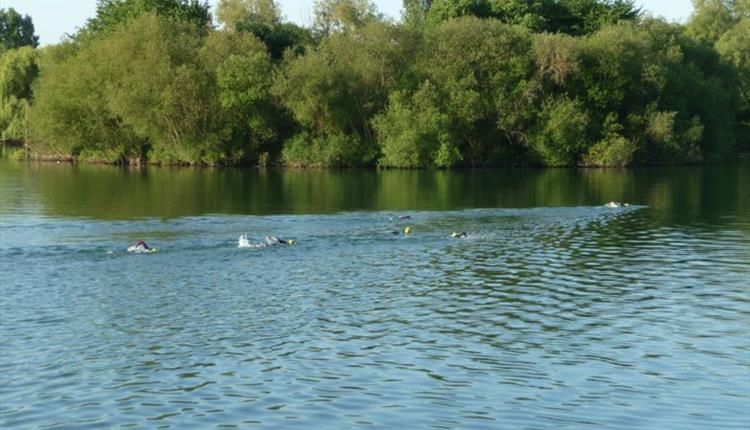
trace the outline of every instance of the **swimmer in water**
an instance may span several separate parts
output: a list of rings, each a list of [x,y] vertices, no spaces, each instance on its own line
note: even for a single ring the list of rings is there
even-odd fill
[[[252,245],[249,240],[246,233],[240,236],[238,240],[238,246],[239,248],[252,247]]]
[[[277,237],[273,236],[266,236],[265,240],[267,245],[271,246],[272,245],[284,244],[287,245],[292,245],[296,242],[293,240],[289,240],[281,239]]]
[[[609,208],[613,208],[626,207],[630,205],[628,203],[624,203],[617,201],[614,201],[607,203],[605,206]]]
[[[296,243],[294,240],[289,240],[281,239],[277,237],[273,236],[266,236],[264,240],[258,243],[251,243],[246,233],[239,237],[238,242],[238,248],[263,248],[268,246],[281,245],[281,244],[288,245],[292,245]]]
[[[158,250],[155,248],[149,247],[143,240],[139,240],[136,244],[132,245],[126,249],[128,252],[141,253],[148,253],[155,252]]]
[[[461,232],[453,232],[451,235],[451,237],[456,238],[465,238],[467,237],[467,233],[463,231]]]

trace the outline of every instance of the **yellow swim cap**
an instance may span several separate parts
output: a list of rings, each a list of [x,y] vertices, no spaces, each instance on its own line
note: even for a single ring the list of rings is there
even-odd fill
[[[292,245],[296,242],[293,240],[289,240],[288,243],[290,245]]]
[[[409,233],[410,235],[412,231],[411,227],[407,227],[404,229],[404,233],[408,235]]]

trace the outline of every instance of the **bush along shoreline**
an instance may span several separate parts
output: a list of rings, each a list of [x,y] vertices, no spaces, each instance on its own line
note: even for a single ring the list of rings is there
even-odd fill
[[[98,0],[96,14],[64,42],[39,48],[30,17],[0,8],[1,39],[0,54],[0,141],[18,158],[142,165],[163,165],[430,168],[509,166],[556,166],[611,167],[719,162],[750,151],[750,3],[719,0],[695,0],[695,12],[687,24],[671,23],[646,15],[629,0],[479,0],[469,3],[453,0],[404,0],[404,15],[398,23],[384,18],[368,0],[318,0],[310,28],[284,22],[274,0],[220,0],[215,11],[199,0]]]

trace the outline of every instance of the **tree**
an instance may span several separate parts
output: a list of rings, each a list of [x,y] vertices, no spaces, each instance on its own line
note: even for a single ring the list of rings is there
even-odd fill
[[[737,99],[736,85],[732,71],[722,62],[713,48],[684,37],[680,26],[668,24],[660,20],[646,20],[641,25],[625,24],[605,27],[586,40],[582,68],[583,90],[579,95],[589,109],[593,125],[613,122],[606,117],[616,114],[616,123],[622,126],[620,134],[637,145],[633,162],[668,163],[696,162],[727,153],[734,140],[733,120]],[[613,134],[597,126],[594,135],[600,137]]]
[[[623,128],[619,123],[617,115],[611,112],[606,118],[602,128],[602,138],[589,148],[580,160],[580,164],[584,166],[609,167],[624,167],[632,164],[634,155],[637,149],[636,142],[622,136]]]
[[[388,167],[450,167],[461,161],[461,154],[451,138],[448,115],[441,112],[440,96],[433,84],[427,81],[413,94],[397,91],[391,94],[387,111],[375,118],[374,124],[377,131],[382,154],[379,164]]]
[[[145,15],[103,41],[103,49],[123,54],[107,63],[114,76],[107,88],[108,104],[114,113],[150,144],[149,156],[151,160],[173,163],[234,163],[257,160],[260,151],[265,151],[275,136],[274,128],[267,121],[273,105],[269,90],[272,77],[268,55],[262,43],[250,34],[219,31],[202,38],[192,23],[150,15]]]
[[[615,24],[622,21],[634,22],[639,19],[641,12],[635,5],[633,0],[560,0],[563,11],[556,21],[552,21],[546,31],[557,32],[562,32],[575,35],[584,35],[593,33],[606,25]]]
[[[430,48],[422,51],[426,54],[420,61],[418,68],[426,79],[434,83],[441,95],[442,110],[449,117],[451,143],[458,148],[464,161],[471,165],[482,165],[502,163],[512,163],[521,142],[516,131],[523,129],[526,99],[533,67],[532,58],[530,54],[532,41],[530,33],[521,27],[504,25],[495,20],[466,17],[445,22],[427,32],[425,42]]]
[[[292,49],[299,53],[303,51],[305,46],[312,42],[311,31],[291,23],[282,23],[278,4],[273,0],[220,0],[217,9],[217,17],[227,31],[237,31],[250,33],[265,43],[273,59],[280,60],[287,49]]]
[[[727,31],[717,42],[715,46],[723,60],[727,62],[733,66],[738,76],[738,87],[742,96],[742,101],[737,112],[737,121],[739,126],[740,140],[737,142],[746,150],[750,149],[750,48],[750,17],[744,17],[733,28]]]
[[[473,16],[481,18],[493,18],[505,23],[523,26],[535,32],[565,33],[575,35],[583,35],[593,33],[604,25],[624,20],[629,21],[637,20],[641,11],[635,7],[633,0],[457,0],[435,0],[430,3],[427,18],[431,23],[438,23],[461,16]]]
[[[750,147],[750,72],[748,68],[748,45],[750,38],[750,0],[694,0],[694,12],[687,26],[687,34],[706,46],[714,47],[724,61],[733,67],[738,79],[738,93],[742,96],[736,114],[740,139],[739,144],[745,147]]]
[[[694,10],[693,14],[687,27],[687,33],[696,39],[708,44],[712,44],[719,40],[723,34],[731,28],[736,23],[736,17],[733,11],[733,1],[729,0],[693,0]]]
[[[488,18],[492,16],[491,6],[489,2],[485,0],[433,0],[429,6],[427,14],[427,20],[433,24],[438,24],[449,20],[455,18],[466,16],[471,16],[479,18]]]
[[[750,18],[744,18],[730,29],[717,41],[716,46],[719,53],[722,57],[736,68],[740,79],[740,88],[746,103],[750,103]]]
[[[273,106],[269,91],[271,76],[268,56],[262,43],[251,35],[244,33],[212,32],[205,38],[193,23],[146,12],[87,44],[75,44],[69,55],[49,59],[39,83],[34,119],[38,137],[53,150],[82,158],[116,161],[147,158],[152,162],[175,163],[235,163],[255,160],[275,136],[274,128],[268,122],[267,106]]]
[[[29,46],[7,51],[0,56],[0,140],[26,142],[28,135],[28,113],[32,100],[32,84],[38,74],[38,52]]]
[[[14,8],[5,9],[0,7],[0,42],[3,49],[13,49],[25,46],[30,46],[34,48],[38,47],[39,38],[34,33],[34,26],[30,16],[21,16]]]
[[[205,0],[97,0],[96,16],[88,20],[86,24],[77,34],[78,38],[95,37],[100,34],[114,31],[117,27],[146,13],[151,13],[191,23],[201,31],[206,31],[211,23],[211,16],[209,6]]]
[[[240,154],[240,159],[255,161],[264,158],[279,156],[280,148],[276,143],[281,139],[289,136],[289,130],[294,128],[287,113],[282,110],[271,94],[273,67],[271,60],[262,43],[250,34],[240,33],[215,32],[209,38],[202,49],[203,62],[208,70],[213,70],[217,85],[221,116],[221,122],[226,125],[224,129],[226,144],[229,148],[226,154]]]
[[[265,24],[246,21],[237,25],[237,30],[249,33],[253,35],[265,43],[270,54],[273,59],[278,60],[282,58],[285,52],[289,49],[293,51],[295,55],[302,54],[308,45],[312,45],[312,34],[310,30],[291,23],[282,23],[277,25],[271,26]]]
[[[401,84],[405,74],[409,73],[409,59],[414,56],[415,43],[412,32],[386,23],[376,22],[367,25],[356,32],[339,33],[321,41],[320,45],[307,51],[303,56],[291,59],[283,66],[283,74],[275,86],[276,93],[301,126],[302,132],[299,137],[289,142],[286,159],[288,164],[347,165],[361,165],[371,163],[377,158],[377,148],[371,121],[373,117],[384,109],[390,92]],[[328,154],[322,159],[318,158],[319,154]]]
[[[245,23],[251,23],[260,24],[271,27],[280,24],[280,11],[278,6],[274,0],[220,0],[217,7],[217,18],[227,29],[232,30],[236,29],[238,25]]]
[[[282,22],[274,0],[221,0],[217,13],[223,28],[211,28],[206,3],[198,0],[99,0],[97,14],[73,41],[39,49],[10,50],[0,60],[0,131],[4,139],[16,139],[30,129],[34,151],[115,162],[147,158],[150,162],[223,164],[280,162],[294,166],[337,166],[432,167],[510,165],[518,164],[612,166],[710,161],[730,152],[735,142],[750,142],[750,70],[747,47],[750,43],[750,0],[698,0],[696,14],[687,26],[642,16],[631,0],[405,0],[404,24],[385,21],[369,0],[318,0],[313,30]]]
[[[589,123],[588,115],[579,101],[562,98],[555,98],[545,102],[540,114],[540,118],[535,129],[531,132],[530,143],[535,154],[545,166],[569,166],[578,164],[580,155],[588,142],[587,130]]]
[[[376,6],[368,0],[316,0],[314,7],[314,13],[315,17],[312,29],[313,33],[316,37],[326,37],[336,32],[351,31],[362,27],[371,22],[382,20],[382,16],[377,10]]]
[[[403,21],[408,25],[413,25],[418,26],[424,23],[431,8],[432,0],[403,0]]]
[[[115,162],[143,156],[145,142],[134,133],[131,127],[115,116],[108,107],[105,89],[111,78],[103,72],[101,52],[89,47],[83,48],[77,43],[67,42],[45,48],[40,57],[41,75],[35,85],[35,98],[30,113],[34,145],[33,150],[42,154],[53,156],[72,156],[82,160],[91,160]]]

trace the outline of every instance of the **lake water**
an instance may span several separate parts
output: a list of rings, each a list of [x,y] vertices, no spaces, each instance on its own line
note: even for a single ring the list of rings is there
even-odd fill
[[[750,167],[702,167],[623,170],[313,171],[151,168],[144,170],[2,161],[0,169],[0,429],[172,428],[374,429],[633,429],[750,428]],[[270,234],[297,240],[295,245],[238,250],[237,237],[244,232],[255,242]],[[135,255],[124,250],[139,238],[160,249],[160,253]],[[630,202],[633,206],[612,209],[601,206],[610,199]],[[452,231],[467,231],[467,239],[450,238]],[[411,226],[411,236],[391,233]],[[410,220],[390,219],[408,213]]]

